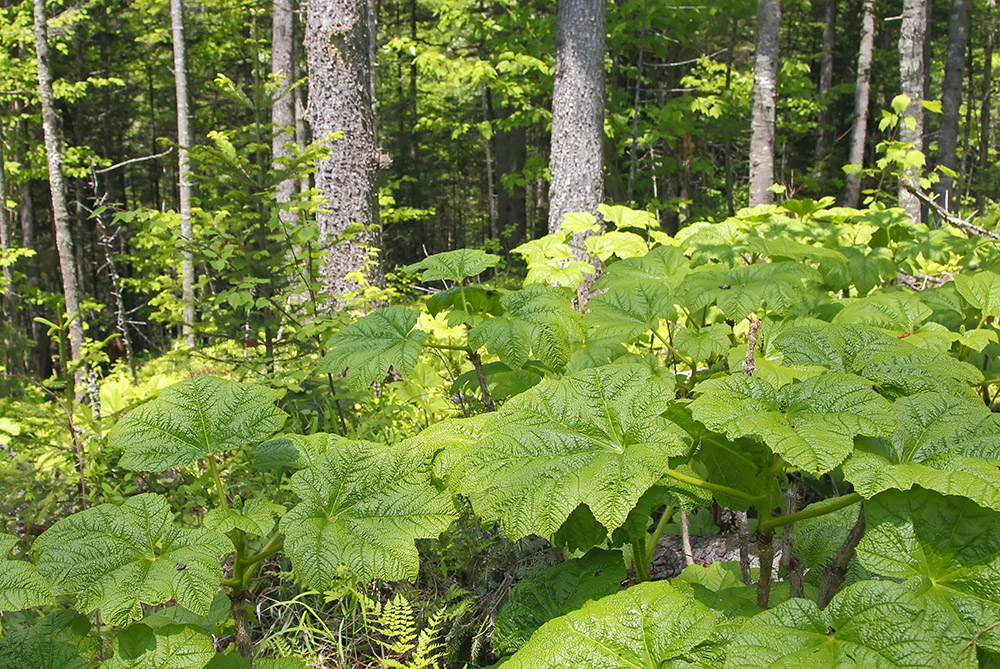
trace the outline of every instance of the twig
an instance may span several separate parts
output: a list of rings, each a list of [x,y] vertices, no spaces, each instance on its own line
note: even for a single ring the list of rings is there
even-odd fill
[[[747,353],[744,361],[742,365],[742,370],[745,375],[752,376],[755,370],[755,350],[758,344],[759,338],[759,331],[761,324],[760,319],[754,319],[750,324],[748,332]]]
[[[794,552],[794,523],[790,523],[784,526],[782,538],[782,547],[781,566],[784,570],[790,587],[790,597],[804,597],[804,586],[803,577],[805,565]],[[785,497],[785,514],[789,515],[797,512],[800,501],[800,482],[798,478],[790,478]]]
[[[162,152],[162,153],[132,158],[104,168],[92,170],[96,174],[103,174],[125,166],[134,163],[160,158],[165,156],[172,152],[173,146]]]
[[[944,220],[951,225],[962,230],[967,233],[1000,241],[1000,234],[992,232],[981,226],[971,223],[952,213],[940,205],[935,199],[930,197],[920,189],[915,188],[908,184],[903,184],[905,189],[910,192],[929,207]]]
[[[860,507],[857,521],[851,529],[840,548],[823,571],[817,603],[820,609],[824,609],[842,584],[855,553],[855,549],[865,533],[866,525],[864,505],[862,500]]]
[[[746,511],[732,512],[736,521],[741,573],[742,579],[745,585],[749,585],[752,583],[749,550],[749,537],[747,515]]]
[[[684,556],[685,566],[691,566],[694,564],[693,551],[691,544],[690,537],[689,520],[685,509],[681,506],[679,513],[682,547]]]

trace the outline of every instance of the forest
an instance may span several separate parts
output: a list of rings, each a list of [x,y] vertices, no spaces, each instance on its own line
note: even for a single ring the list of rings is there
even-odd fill
[[[887,668],[1000,666],[1000,161],[993,103],[996,0],[616,0],[0,0],[0,669],[433,669]]]

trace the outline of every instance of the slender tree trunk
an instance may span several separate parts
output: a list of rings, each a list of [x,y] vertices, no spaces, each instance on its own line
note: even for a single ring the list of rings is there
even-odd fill
[[[924,50],[926,27],[926,0],[904,0],[900,36],[898,44],[902,93],[910,98],[910,104],[904,112],[899,128],[899,140],[913,145],[916,150],[923,150],[923,108],[921,104],[924,92]],[[911,217],[915,223],[921,222],[921,206],[919,200],[908,188],[919,188],[918,168],[909,168],[900,178],[898,193],[898,203]]]
[[[282,79],[282,83],[276,92],[271,111],[272,133],[272,162],[275,170],[282,169],[283,159],[289,158],[292,154],[285,145],[295,141],[295,96],[288,88],[295,82],[292,78],[294,74],[295,8],[292,0],[274,0],[273,5],[272,32],[272,51],[271,74]],[[283,179],[278,185],[276,198],[279,205],[287,205],[298,188],[295,178]],[[296,218],[295,213],[284,209],[279,212],[280,220],[287,225],[293,223]]]
[[[6,254],[12,247],[11,217],[6,205],[7,199],[7,183],[4,165],[4,146],[3,137],[0,135],[0,252]],[[4,295],[3,304],[3,313],[12,334],[16,323],[12,271],[10,265],[2,262],[2,275]],[[8,355],[13,351],[13,347],[7,344]]]
[[[35,307],[29,302],[25,302],[26,331],[30,331],[35,344],[33,348],[31,357],[34,374],[39,378],[48,377],[49,351],[49,340],[40,323],[35,320]],[[22,177],[18,189],[18,215],[20,223],[22,248],[34,251],[34,210],[30,180]],[[17,144],[16,155],[18,163],[23,166],[27,165],[26,147],[27,141],[26,132],[23,121],[18,120],[15,127],[15,133]],[[27,258],[27,285],[32,288],[38,285],[38,266],[35,258]],[[20,112],[20,104],[15,104],[15,112]]]
[[[186,50],[184,34],[183,0],[170,0],[171,28],[173,47],[177,118],[179,204],[182,251],[181,268],[182,290],[182,336],[186,346],[193,347],[195,343],[194,328],[195,313],[194,304],[194,279],[193,254],[190,246],[192,238],[191,203],[193,188],[190,177],[190,165],[188,152],[192,146],[192,138],[186,63]]]
[[[992,63],[995,31],[994,18],[995,0],[988,0],[987,5],[988,18],[985,27],[986,33],[984,49],[983,94],[980,110],[980,127],[979,166],[980,174],[985,175],[988,169],[990,161],[991,111]],[[981,186],[977,190],[977,208],[981,214],[985,206],[985,192]]]
[[[959,168],[957,156],[957,148],[965,53],[968,34],[970,0],[954,0],[952,8],[942,93],[941,129],[938,143],[937,164],[950,170],[957,172]],[[954,177],[943,173],[935,189],[941,205],[950,211],[957,211],[957,206],[952,201],[953,197]],[[932,219],[937,222],[937,216]]]
[[[822,53],[820,63],[820,75],[817,93],[820,101],[821,107],[817,122],[817,133],[816,144],[814,153],[815,177],[819,180],[823,175],[823,165],[829,145],[830,102],[827,97],[832,86],[833,72],[833,56],[837,7],[837,0],[825,0],[824,7],[824,24],[822,39]]]
[[[382,284],[381,269],[377,262],[370,264],[366,245],[378,247],[380,235],[377,195],[378,155],[376,141],[374,90],[372,84],[372,25],[368,0],[314,0],[308,3],[306,46],[310,78],[309,93],[309,114],[314,137],[326,137],[335,132],[342,132],[344,137],[330,142],[330,155],[318,164],[315,181],[327,200],[327,211],[317,214],[323,243],[334,243],[323,264],[324,280],[329,291],[337,295],[356,290],[360,285],[347,274],[363,270],[372,284]],[[338,240],[352,223],[363,225],[366,229],[349,239]]]
[[[778,60],[778,45],[781,11],[780,0],[758,0],[757,11],[756,52],[755,56],[753,98],[751,123],[749,205],[767,204],[773,202],[773,193],[768,189],[774,184],[774,146]]]
[[[501,232],[503,249],[510,261],[510,250],[521,243],[525,237],[527,216],[526,203],[526,190],[523,184],[514,184],[509,190],[503,183],[503,176],[509,174],[518,174],[524,169],[527,149],[527,137],[523,126],[495,131],[496,143],[496,164],[500,182],[497,189],[499,225]],[[501,121],[510,117],[514,110],[509,107],[503,107],[499,113]]]
[[[866,139],[875,28],[874,17],[874,8],[875,0],[864,0],[862,4],[861,31],[857,70],[854,109],[854,124],[851,129],[848,164],[858,167],[846,175],[843,203],[846,207],[858,207],[860,200],[860,190],[861,180],[860,169],[863,165]]]
[[[45,0],[33,0],[34,28],[40,100],[55,232],[66,311],[72,319],[69,324],[70,357],[72,361],[79,361],[82,355],[83,335],[82,321],[79,312],[79,293],[73,248],[70,217],[67,206],[65,186],[62,164],[61,145],[52,84],[53,77],[51,71],[47,38],[47,20],[45,10]],[[85,378],[84,370],[78,369],[75,374],[75,385],[81,389]],[[63,360],[63,365],[68,366],[69,361]]]
[[[557,232],[567,212],[588,212],[598,216],[597,205],[603,200],[604,80],[604,64],[606,29],[606,0],[560,0],[558,4],[555,70],[551,130],[549,210],[548,225],[550,233]]]

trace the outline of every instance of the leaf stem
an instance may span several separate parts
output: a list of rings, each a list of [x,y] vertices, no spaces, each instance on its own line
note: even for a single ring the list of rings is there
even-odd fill
[[[655,329],[652,329],[653,334],[675,358],[679,360],[689,367],[691,371],[691,375],[689,381],[689,385],[693,385],[695,372],[697,371],[696,363],[682,355],[674,346]]]
[[[649,580],[649,565],[646,558],[647,553],[644,536],[640,536],[636,542],[632,544],[633,562],[635,566],[636,576],[638,582],[645,582]]]
[[[741,490],[710,482],[669,469],[665,471],[665,475],[678,481],[720,494],[730,495],[744,500],[756,506],[759,503],[763,502],[767,497],[763,495],[752,495]]]
[[[252,566],[283,550],[283,536],[279,533],[275,533],[263,547],[258,552],[243,559],[244,566]]]
[[[647,551],[647,563],[651,563],[654,551],[664,531],[666,526],[671,520],[674,510],[674,506],[666,506],[656,526],[647,543],[649,547]]]
[[[442,350],[463,351],[461,352],[471,353],[472,349],[468,346],[453,345],[445,344],[440,344],[428,342],[425,341],[422,345],[429,348]]]
[[[855,504],[863,500],[862,496],[855,491],[819,504],[795,513],[779,516],[764,521],[759,525],[763,531],[769,531],[787,524],[821,516]]]
[[[216,462],[213,454],[208,454],[206,457],[207,464],[209,472],[215,484],[219,500],[220,506],[225,509],[229,509],[229,505],[224,486],[222,482]]]

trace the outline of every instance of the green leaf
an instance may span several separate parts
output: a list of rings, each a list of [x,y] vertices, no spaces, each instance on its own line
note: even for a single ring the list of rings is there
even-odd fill
[[[792,465],[817,475],[830,471],[841,463],[852,449],[854,437],[859,434],[875,436],[887,433],[895,424],[890,403],[875,393],[864,379],[845,373],[828,372],[778,390],[762,380],[737,374],[704,381],[694,388],[699,397],[690,405],[694,417],[712,429],[722,431],[731,439],[742,437],[759,437],[774,451]]]
[[[383,379],[392,366],[405,377],[415,365],[423,343],[427,336],[422,330],[414,329],[420,313],[400,306],[395,306],[377,310],[349,325],[333,335],[327,343],[328,352],[317,365],[317,372],[338,374],[347,368],[345,378],[349,386],[356,389],[363,388]]]
[[[28,562],[17,560],[0,560],[0,611],[17,611],[38,606],[42,606],[54,603],[50,585],[46,579],[38,572],[36,567]]]
[[[76,595],[76,608],[87,613],[99,608],[106,623],[119,625],[142,617],[141,604],[157,605],[173,599],[195,613],[206,614],[222,578],[222,570],[217,558],[233,551],[230,540],[219,532],[183,528],[173,523],[173,515],[165,499],[155,494],[142,494],[130,498],[120,505],[103,504],[72,515],[56,523],[37,539],[33,548],[39,552],[38,571],[51,582],[54,593]]]
[[[461,464],[455,468],[455,490],[468,496],[478,514],[487,520],[500,522],[503,533],[515,540],[531,533],[550,538],[580,503],[588,504],[596,519],[610,532],[621,525],[642,494],[661,478],[668,466],[667,457],[684,451],[681,430],[660,416],[672,398],[671,386],[652,374],[647,367],[636,365],[609,365],[546,381],[512,399],[484,422],[477,441],[465,449]]]
[[[874,288],[896,277],[899,269],[893,259],[891,251],[885,248],[873,248],[867,251],[851,247],[840,249],[844,255],[848,257],[847,270],[860,296],[865,296]]]
[[[581,317],[572,307],[570,297],[566,291],[530,283],[522,290],[505,293],[501,299],[506,314],[487,320],[469,331],[469,343],[472,348],[477,349],[484,347],[512,369],[521,368],[528,359],[529,353],[533,353],[538,360],[554,369],[564,368],[569,360],[571,340],[583,340]]]
[[[255,468],[267,470],[277,470],[287,468],[299,469],[313,464],[321,454],[326,452],[332,438],[325,434],[302,435],[290,434],[284,434],[257,445],[254,449],[252,463]]]
[[[774,346],[783,354],[785,363],[790,365],[819,366],[835,371],[846,371],[866,378],[873,382],[884,395],[891,397],[908,395],[923,391],[948,392],[974,396],[967,384],[982,382],[982,375],[977,369],[946,354],[919,347],[867,325],[829,325],[820,327],[807,326],[788,329],[775,337]]]
[[[636,210],[620,205],[610,205],[599,203],[597,208],[605,223],[614,225],[615,229],[622,229],[630,227],[645,230],[658,226],[655,216],[647,211]]]
[[[665,286],[657,283],[643,283],[635,282],[625,286],[617,286],[606,293],[591,298],[587,303],[588,312],[583,321],[592,332],[592,337],[596,340],[614,339],[623,343],[631,343],[641,336],[653,330],[657,330],[661,319],[671,319],[677,317],[673,301]]]
[[[244,447],[269,437],[284,425],[287,415],[273,404],[283,395],[283,391],[206,376],[197,376],[166,388],[153,400],[130,412],[113,428],[108,437],[109,445],[126,451],[119,462],[122,466],[135,471],[161,471],[169,468],[193,463],[208,454]]]
[[[697,361],[711,361],[727,352],[731,345],[730,335],[732,331],[730,326],[721,323],[695,329],[687,328],[678,330],[674,336],[674,344],[680,352],[692,360]]]
[[[213,508],[206,513],[204,520],[204,526],[208,529],[226,533],[236,529],[257,536],[266,536],[272,533],[275,523],[275,519],[285,513],[285,507],[261,498],[251,498],[244,503],[241,508],[234,507],[228,508]]]
[[[585,247],[588,253],[605,261],[614,256],[621,258],[626,258],[642,256],[648,252],[648,245],[643,238],[633,233],[614,231],[588,236],[584,241]]]
[[[963,298],[973,307],[979,310],[983,316],[1000,316],[1000,275],[990,271],[978,271],[974,273],[961,273],[956,275],[954,280],[956,288]]]
[[[466,278],[478,275],[484,271],[497,265],[500,261],[501,257],[476,249],[459,249],[429,256],[419,262],[406,266],[403,271],[410,274],[422,271],[422,281],[426,282],[441,280],[458,283]]]
[[[545,570],[517,584],[497,617],[492,639],[494,651],[502,655],[513,653],[527,642],[534,632],[545,622],[576,610],[588,602],[617,592],[626,576],[626,570],[620,551],[605,551],[593,549],[581,558],[568,560]]]
[[[942,351],[948,351],[955,335],[938,323],[924,322],[932,315],[932,310],[923,303],[918,296],[910,293],[892,292],[878,294],[849,303],[834,319],[834,324],[863,324],[878,328],[898,338],[907,338],[910,343]]]
[[[215,655],[211,637],[198,628],[178,625],[167,625],[156,631],[141,623],[135,623],[116,633],[113,646],[114,656],[100,665],[104,669],[190,669],[196,667],[204,667]]]
[[[754,439],[742,439],[730,440],[713,433],[708,433],[698,439],[698,462],[707,472],[707,480],[758,496],[765,494],[770,476],[771,453],[767,446]],[[715,494],[718,504],[733,510],[748,510],[750,504],[746,499],[724,494]]]
[[[784,313],[801,298],[811,284],[821,282],[820,273],[812,267],[795,262],[778,262],[754,264],[727,270],[721,270],[711,266],[697,268],[686,276],[682,284],[682,301],[693,311],[715,303],[728,319],[736,321],[744,319],[749,313],[760,312],[765,308],[778,313]]]
[[[586,212],[568,212],[564,214],[563,219],[560,225],[560,230],[566,232],[576,235],[587,232],[596,233],[602,228],[597,224],[596,218],[593,214]]]
[[[814,602],[796,598],[756,615],[745,624],[727,650],[726,669],[757,669],[761,667],[857,667],[867,669],[910,667],[952,666],[939,654],[935,627],[924,613],[912,603],[912,596],[905,585],[882,581],[864,581],[850,586],[836,595],[825,610],[820,611]]]
[[[678,666],[698,666],[698,656],[724,617],[676,589],[667,581],[640,583],[624,591],[587,604],[576,611],[550,621],[537,630],[531,638],[504,666],[513,669],[579,669],[585,667],[608,669],[658,669],[664,666],[673,666],[670,660],[675,660]]]
[[[968,398],[939,393],[928,392],[897,400],[893,407],[897,417],[898,428],[884,439],[872,440],[859,440],[854,451],[844,464],[844,476],[854,485],[855,490],[867,498],[888,489],[906,490],[915,485],[947,494],[967,497],[986,507],[1000,510],[1000,415],[991,413],[981,402]]]
[[[311,466],[296,473],[291,480],[292,490],[303,500],[286,513],[280,521],[280,527],[285,536],[285,553],[291,558],[294,572],[308,586],[322,591],[331,585],[340,566],[345,566],[361,581],[377,578],[390,581],[416,578],[419,564],[415,538],[436,538],[457,516],[451,496],[433,485],[425,448],[414,448],[412,440],[389,446],[372,442],[341,439],[332,434],[329,449]]]
[[[867,569],[887,579],[913,581],[918,601],[954,621],[959,629],[957,641],[959,649],[978,636],[976,644],[993,651],[1000,651],[1000,629],[992,627],[1000,618],[1000,513],[979,507],[970,500],[921,490],[905,493],[893,491],[880,494],[866,504],[867,532],[857,548],[858,559]]]
[[[809,568],[805,575],[806,581],[818,587],[824,569],[842,546],[848,534],[857,521],[859,512],[857,504],[819,516],[794,523],[794,552]],[[871,577],[860,564],[855,556],[850,561],[843,585],[848,585]],[[808,504],[804,510],[814,506]]]
[[[100,644],[99,637],[89,635],[91,624],[88,618],[72,610],[63,609],[51,614],[28,628],[16,630],[0,639],[0,666],[21,669],[90,669]]]

